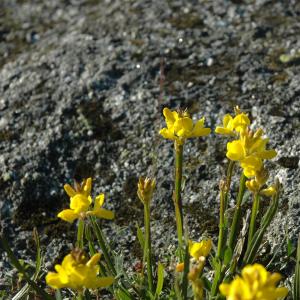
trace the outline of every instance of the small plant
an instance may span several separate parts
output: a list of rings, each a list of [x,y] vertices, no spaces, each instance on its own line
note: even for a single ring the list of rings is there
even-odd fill
[[[278,180],[268,186],[269,174],[264,162],[273,158],[277,155],[276,151],[267,149],[268,140],[261,128],[253,131],[249,117],[236,106],[234,117],[228,114],[224,116],[222,125],[215,129],[215,133],[228,137],[226,156],[229,160],[226,178],[220,181],[219,235],[215,247],[212,238],[205,238],[200,241],[191,241],[184,217],[182,201],[182,176],[184,165],[184,146],[187,139],[208,136],[212,129],[204,127],[204,117],[194,124],[187,110],[172,111],[165,107],[163,111],[167,127],[158,131],[163,138],[174,141],[175,168],[173,201],[178,243],[174,258],[176,265],[166,268],[155,258],[151,245],[151,203],[155,193],[156,182],[154,178],[140,178],[137,184],[137,194],[144,207],[144,230],[137,226],[137,236],[143,252],[143,260],[136,269],[135,274],[124,272],[122,256],[116,254],[110,245],[97,219],[113,220],[114,213],[103,208],[104,202],[104,194],[100,194],[93,200],[91,195],[92,187],[92,178],[87,178],[81,183],[75,182],[74,187],[67,184],[63,187],[70,198],[70,207],[60,212],[57,216],[64,221],[72,223],[77,221],[77,232],[76,247],[64,257],[61,264],[55,265],[55,272],[47,272],[45,279],[42,269],[42,255],[36,230],[34,232],[37,249],[36,270],[32,276],[14,255],[3,236],[0,241],[12,264],[27,283],[13,299],[20,299],[33,291],[43,299],[62,299],[61,289],[74,299],[98,299],[100,289],[104,288],[111,299],[127,300],[136,299],[180,299],[184,300],[191,299],[269,300],[283,299],[288,295],[287,287],[277,287],[282,277],[277,273],[271,273],[262,265],[257,263],[257,256],[262,246],[264,236],[277,211],[281,187]],[[293,293],[295,299],[299,299],[300,281],[300,241],[298,245]],[[231,198],[233,187],[233,174],[238,174],[240,177],[236,200]],[[172,273],[168,274],[168,285],[164,283],[165,274],[170,268],[174,270],[174,281],[170,280]],[[269,204],[266,210],[261,207],[262,197],[268,198]],[[246,212],[250,200],[252,207],[248,219]],[[229,213],[231,201],[234,201],[233,214]],[[248,188],[251,200],[245,199],[245,193]],[[45,283],[49,286],[45,290]]]

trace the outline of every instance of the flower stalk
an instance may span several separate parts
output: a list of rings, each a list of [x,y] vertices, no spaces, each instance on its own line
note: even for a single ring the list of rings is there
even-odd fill
[[[251,218],[250,222],[248,238],[248,242],[252,242],[251,241],[256,231],[256,218],[258,213],[259,207],[259,199],[260,201],[259,193],[255,193],[254,196],[252,208],[251,214]]]
[[[232,178],[233,170],[235,163],[234,161],[229,161],[229,164],[227,169],[226,180],[226,185],[224,195],[224,209],[226,210],[228,207],[228,197],[230,189],[231,183]]]
[[[79,219],[78,224],[77,235],[77,239],[76,246],[77,248],[81,248],[81,250],[84,246],[84,221],[81,219]]]
[[[152,260],[151,244],[151,240],[150,221],[150,202],[148,202],[144,204],[144,214],[145,234],[145,242],[144,253],[144,257],[146,257],[147,263],[147,271],[148,285],[151,292],[153,292],[154,291],[153,282]]]
[[[246,177],[243,172],[242,176],[241,174],[239,190],[238,194],[237,201],[233,218],[231,227],[230,229],[229,244],[228,244],[230,249],[233,250],[234,250],[235,242],[236,244],[238,230],[240,226],[241,218],[241,208],[242,200],[244,195],[245,189]]]
[[[150,218],[150,205],[153,195],[156,183],[155,179],[147,178],[140,177],[138,184],[137,194],[144,206],[144,225],[145,229],[144,260],[147,259],[147,271],[148,287],[152,294],[154,291],[153,277],[152,262],[151,241]]]
[[[175,186],[174,199],[175,212],[177,231],[179,250],[180,255],[180,259],[182,260],[183,240],[183,221],[182,223],[183,217],[182,203],[181,194],[182,177],[183,157],[183,145],[181,145],[175,142]]]
[[[220,212],[219,229],[219,233],[217,251],[217,257],[220,258],[221,258],[224,241],[225,221],[225,196],[227,187],[225,186],[225,182],[222,181],[220,185]]]

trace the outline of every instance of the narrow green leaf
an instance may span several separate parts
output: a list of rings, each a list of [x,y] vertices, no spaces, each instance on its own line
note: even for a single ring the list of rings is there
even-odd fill
[[[93,229],[98,241],[98,243],[102,251],[106,262],[109,268],[112,275],[115,276],[116,276],[117,273],[115,268],[113,264],[113,259],[111,256],[111,252],[105,240],[105,238],[100,227],[97,223],[95,219],[92,217],[90,217],[90,221],[92,225]]]
[[[140,245],[142,249],[143,251],[144,249],[145,242],[144,235],[141,229],[138,225],[138,224],[136,225],[137,229],[137,237]]]
[[[287,237],[287,255],[290,257],[294,250],[294,248],[290,239]]]
[[[85,225],[83,220],[79,219],[78,224],[77,235],[77,239],[76,246],[79,248],[83,249],[84,245],[84,229]]]
[[[158,265],[157,274],[157,285],[155,294],[155,298],[159,298],[158,297],[160,294],[162,290],[164,281],[164,267],[159,261]]]
[[[295,272],[294,282],[293,293],[294,299],[300,299],[300,234],[298,238],[297,253],[296,261]]]
[[[85,300],[92,300],[92,296],[89,290],[87,288],[84,294]]]
[[[180,300],[182,300],[183,299],[181,293],[179,282],[179,279],[177,274],[175,274],[174,293],[175,291],[175,299]]]
[[[233,254],[232,250],[228,247],[227,247],[224,254],[224,265],[226,265],[230,263],[232,259]]]
[[[85,227],[85,235],[87,239],[88,243],[88,245],[90,256],[92,256],[97,252],[94,245],[92,238],[90,225]]]
[[[60,290],[61,289],[57,289],[55,293],[55,297],[57,297],[54,299],[59,300],[63,300]]]
[[[279,200],[279,192],[277,192],[275,196],[273,197],[272,202],[265,215],[264,215],[262,219],[260,228],[257,230],[247,248],[243,261],[243,265],[245,265],[253,263],[253,262],[261,244],[263,237],[275,214],[277,212]],[[279,189],[279,182],[276,182],[277,190],[278,191]]]
[[[204,276],[202,276],[202,279],[204,287],[206,290],[210,291],[212,286],[211,282]]]
[[[23,267],[13,253],[7,242],[2,235],[0,238],[0,243],[3,248],[6,252],[9,258],[12,265],[22,274],[24,278],[31,287],[41,296],[46,300],[54,300],[54,298],[52,297],[41,288],[32,280],[30,278]]]
[[[152,294],[150,290],[147,290],[147,298],[145,299],[155,300],[156,298],[155,299],[155,295]]]
[[[119,300],[132,300],[132,298],[126,294],[123,290],[119,289],[115,292],[115,294]]]
[[[41,270],[42,262],[42,255],[40,246],[40,242],[37,230],[38,229],[34,228],[33,233],[34,240],[36,244],[37,250],[36,260],[35,271],[34,275],[31,278],[31,280],[35,282],[38,278]],[[12,300],[16,300],[24,298],[29,292],[30,290],[30,286],[27,282],[22,288],[12,299]]]

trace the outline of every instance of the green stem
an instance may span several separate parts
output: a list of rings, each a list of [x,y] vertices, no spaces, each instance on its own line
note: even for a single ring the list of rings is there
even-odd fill
[[[110,256],[109,252],[106,245],[104,237],[102,231],[100,227],[94,219],[93,217],[90,217],[90,219],[93,229],[98,241],[100,247],[102,251],[106,262],[113,276],[116,276],[117,273],[112,260]]]
[[[226,179],[226,187],[224,195],[224,209],[226,210],[228,207],[228,196],[230,189],[231,181],[233,172],[233,168],[235,164],[235,162],[230,160],[227,170]]]
[[[81,292],[79,292],[76,298],[78,300],[84,300],[83,293]]]
[[[221,259],[223,246],[224,238],[225,220],[225,215],[224,217],[225,211],[225,196],[224,189],[225,188],[221,187],[220,194],[220,212],[219,231],[218,243],[217,252],[217,257]]]
[[[259,200],[260,198],[258,193],[257,191],[254,196],[252,208],[251,215],[250,225],[249,230],[248,239],[248,243],[250,243],[256,231],[256,219],[259,208]]]
[[[233,218],[232,224],[230,230],[229,243],[229,247],[233,252],[237,238],[238,232],[240,226],[241,218],[241,208],[242,200],[244,195],[245,189],[246,176],[243,174],[242,173],[240,180],[240,184],[239,189],[236,206]]]
[[[77,237],[77,241],[76,246],[81,249],[83,248],[84,244],[83,238],[84,236],[84,221],[81,219],[79,219],[78,226]]]
[[[185,247],[185,248],[184,267],[182,283],[182,298],[185,300],[187,299],[188,281],[189,265],[190,256],[189,253],[189,247],[187,241]],[[186,237],[186,242],[188,239]]]
[[[180,259],[182,262],[183,256],[182,258],[183,240],[183,221],[182,223],[183,217],[182,205],[181,194],[182,175],[183,157],[183,145],[181,145],[175,142],[175,186],[174,201],[175,211],[177,230],[178,241],[179,247]]]
[[[144,255],[147,259],[147,268],[148,286],[149,290],[150,290],[152,294],[154,290],[153,287],[153,276],[152,267],[151,240],[150,221],[150,202],[146,202],[145,204],[144,202],[144,215],[145,235],[145,240]]]

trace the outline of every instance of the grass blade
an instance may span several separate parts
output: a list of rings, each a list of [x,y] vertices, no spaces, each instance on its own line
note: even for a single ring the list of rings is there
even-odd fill
[[[158,276],[157,281],[157,285],[155,295],[155,299],[157,299],[161,292],[163,287],[164,279],[164,267],[160,262],[158,263],[157,278]]]
[[[264,235],[268,227],[273,219],[276,212],[277,212],[279,200],[279,183],[277,180],[276,184],[277,188],[277,192],[274,196],[271,205],[262,219],[261,226],[257,231],[250,242],[247,248],[243,261],[243,265],[251,264],[254,260],[262,241]]]
[[[2,235],[0,238],[0,243],[3,248],[6,252],[9,258],[12,265],[22,274],[24,278],[27,282],[39,295],[43,297],[42,299],[49,300],[54,300],[54,298],[52,297],[47,293],[32,280],[28,275],[23,267],[13,253],[6,240]]]
[[[34,275],[31,278],[31,280],[35,282],[38,278],[41,270],[42,260],[42,255],[40,246],[40,242],[37,230],[35,227],[33,231],[34,240],[36,244],[37,248],[36,263],[36,267]],[[22,288],[12,299],[12,300],[16,300],[21,299],[27,294],[28,294],[30,290],[30,286],[27,282]]]
[[[293,293],[294,299],[300,299],[300,234],[298,238],[297,255],[296,260],[295,273],[294,282]]]

